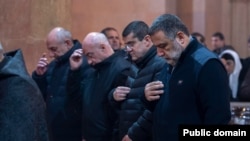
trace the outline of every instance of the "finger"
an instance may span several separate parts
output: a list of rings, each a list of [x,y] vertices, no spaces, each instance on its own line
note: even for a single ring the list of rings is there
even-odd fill
[[[38,62],[38,64],[41,63],[48,64],[48,59],[46,58],[40,58]]]
[[[78,49],[74,51],[77,53],[82,54],[83,53],[82,49]]]
[[[82,54],[76,51],[70,56],[70,60],[72,60],[76,62],[77,62],[81,61],[79,60],[82,59]]]
[[[39,63],[38,62],[37,67],[46,67],[48,65],[45,63]]]
[[[41,62],[47,62],[49,60],[46,58],[40,58],[39,61],[39,62],[43,61]]]
[[[118,97],[119,101],[125,100],[127,98],[125,97],[119,97],[119,99]]]
[[[120,86],[116,88],[118,89],[116,90],[129,91],[130,91],[131,88],[122,86]]]
[[[42,57],[40,58],[38,64],[42,62],[44,62],[47,66],[48,62],[48,59],[46,57],[46,53],[43,53]]]
[[[75,50],[71,56],[71,58],[76,58],[80,56],[82,56],[82,49],[79,49]]]
[[[148,101],[152,101],[160,99],[160,95],[154,95],[156,96],[151,96],[147,98]]]
[[[72,56],[72,58],[74,61],[78,61],[83,57],[79,54],[74,54],[76,55]]]
[[[123,94],[114,93],[114,99],[117,101],[121,101],[126,99],[126,96],[121,95]]]
[[[158,81],[149,82],[151,83],[146,84],[146,87],[151,87],[151,86],[163,84],[162,82],[157,80]]]
[[[130,88],[129,90],[120,90],[119,88],[116,92],[119,94],[128,94],[130,92]]]
[[[164,87],[163,83],[160,83],[156,84],[148,86],[145,87],[145,92],[148,91],[152,91],[162,89]]]
[[[164,93],[164,90],[153,90],[155,91],[150,91],[146,93],[146,95],[151,96],[160,95]]]
[[[118,96],[121,98],[126,98],[127,94],[123,93],[119,93]]]
[[[38,60],[38,65],[44,65],[44,66],[48,65],[48,61],[47,58],[40,58],[39,62]]]

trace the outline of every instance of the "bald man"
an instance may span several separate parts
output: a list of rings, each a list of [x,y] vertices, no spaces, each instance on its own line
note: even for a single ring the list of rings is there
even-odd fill
[[[71,141],[78,141],[82,139],[81,132],[81,107],[81,103],[75,100],[68,96],[66,86],[68,78],[68,73],[70,69],[69,60],[70,55],[76,50],[82,47],[80,42],[72,39],[71,33],[67,30],[61,27],[56,27],[50,31],[47,37],[46,44],[48,52],[43,54],[39,60],[36,69],[32,75],[33,78],[37,83],[42,93],[47,105],[47,115],[50,133],[50,135],[53,141],[60,141],[64,140]],[[87,62],[85,61],[82,66],[83,72],[87,72],[89,69]],[[47,57],[49,57],[53,60],[49,63]],[[83,73],[82,78],[83,77],[88,74]]]
[[[70,78],[70,80],[77,80],[77,76],[78,69],[81,65],[83,59],[78,59],[84,54],[87,58],[88,63],[96,70],[88,78],[80,82],[71,83],[70,85],[77,86],[81,87],[83,98],[83,114],[82,118],[83,124],[83,140],[92,141],[112,141],[116,137],[114,125],[117,120],[117,116],[115,110],[111,106],[108,100],[108,96],[111,91],[118,86],[125,86],[129,84],[131,79],[135,76],[135,71],[131,63],[125,59],[121,55],[114,53],[114,52],[105,35],[101,33],[95,32],[91,32],[86,36],[82,42],[83,46],[83,50],[76,50],[70,58],[71,68],[73,74],[69,76],[75,76],[75,78]]]

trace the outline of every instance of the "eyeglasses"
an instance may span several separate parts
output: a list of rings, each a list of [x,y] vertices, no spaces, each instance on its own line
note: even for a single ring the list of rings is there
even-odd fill
[[[129,51],[133,49],[136,45],[134,45],[140,42],[144,42],[142,41],[145,40],[145,37],[149,35],[146,35],[143,39],[143,40],[140,40],[136,37],[134,37],[134,40],[128,42],[124,49],[125,51]]]
[[[126,51],[128,51],[132,49],[134,47],[131,45],[126,45],[124,49]]]
[[[133,49],[135,45],[138,41],[132,41],[128,42],[128,43],[125,47],[125,49],[124,47],[125,51],[129,51]]]

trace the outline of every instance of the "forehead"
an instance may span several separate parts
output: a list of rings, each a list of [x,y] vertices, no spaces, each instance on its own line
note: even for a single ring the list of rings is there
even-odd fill
[[[220,38],[216,36],[214,36],[213,35],[212,40],[216,41],[220,41]]]
[[[133,32],[129,33],[126,37],[123,37],[123,39],[126,43],[126,41],[130,41],[136,39],[136,37],[135,37]]]
[[[90,49],[91,51],[91,47],[88,46],[90,45],[83,44],[82,47],[82,49],[84,53],[89,51]]]
[[[52,46],[56,47],[54,46],[60,46],[60,42],[55,38],[48,38],[46,42],[47,46],[50,47],[54,47]]]
[[[154,44],[157,45],[163,43],[170,42],[171,40],[165,35],[163,31],[159,31],[151,35],[151,38]]]
[[[86,43],[88,44],[83,43],[82,45],[84,46],[82,46],[83,52],[84,54],[92,52],[95,52],[93,51],[97,48],[92,44],[90,44]]]
[[[224,65],[225,63],[226,65],[226,59],[224,58],[220,58],[220,59]]]

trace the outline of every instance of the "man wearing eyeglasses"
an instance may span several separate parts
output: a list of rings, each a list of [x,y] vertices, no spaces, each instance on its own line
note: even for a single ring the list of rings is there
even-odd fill
[[[132,60],[138,68],[138,73],[134,81],[130,87],[126,86],[118,86],[112,94],[112,98],[113,106],[120,110],[119,119],[119,136],[120,140],[124,141],[128,141],[135,140],[151,141],[151,128],[152,114],[147,110],[145,108],[141,102],[140,97],[144,95],[144,89],[145,85],[153,80],[155,74],[160,71],[165,64],[165,61],[161,58],[157,56],[156,51],[156,47],[154,47],[148,32],[149,27],[145,22],[141,21],[133,21],[124,28],[122,35],[124,42],[126,46],[126,50],[130,55]]]

